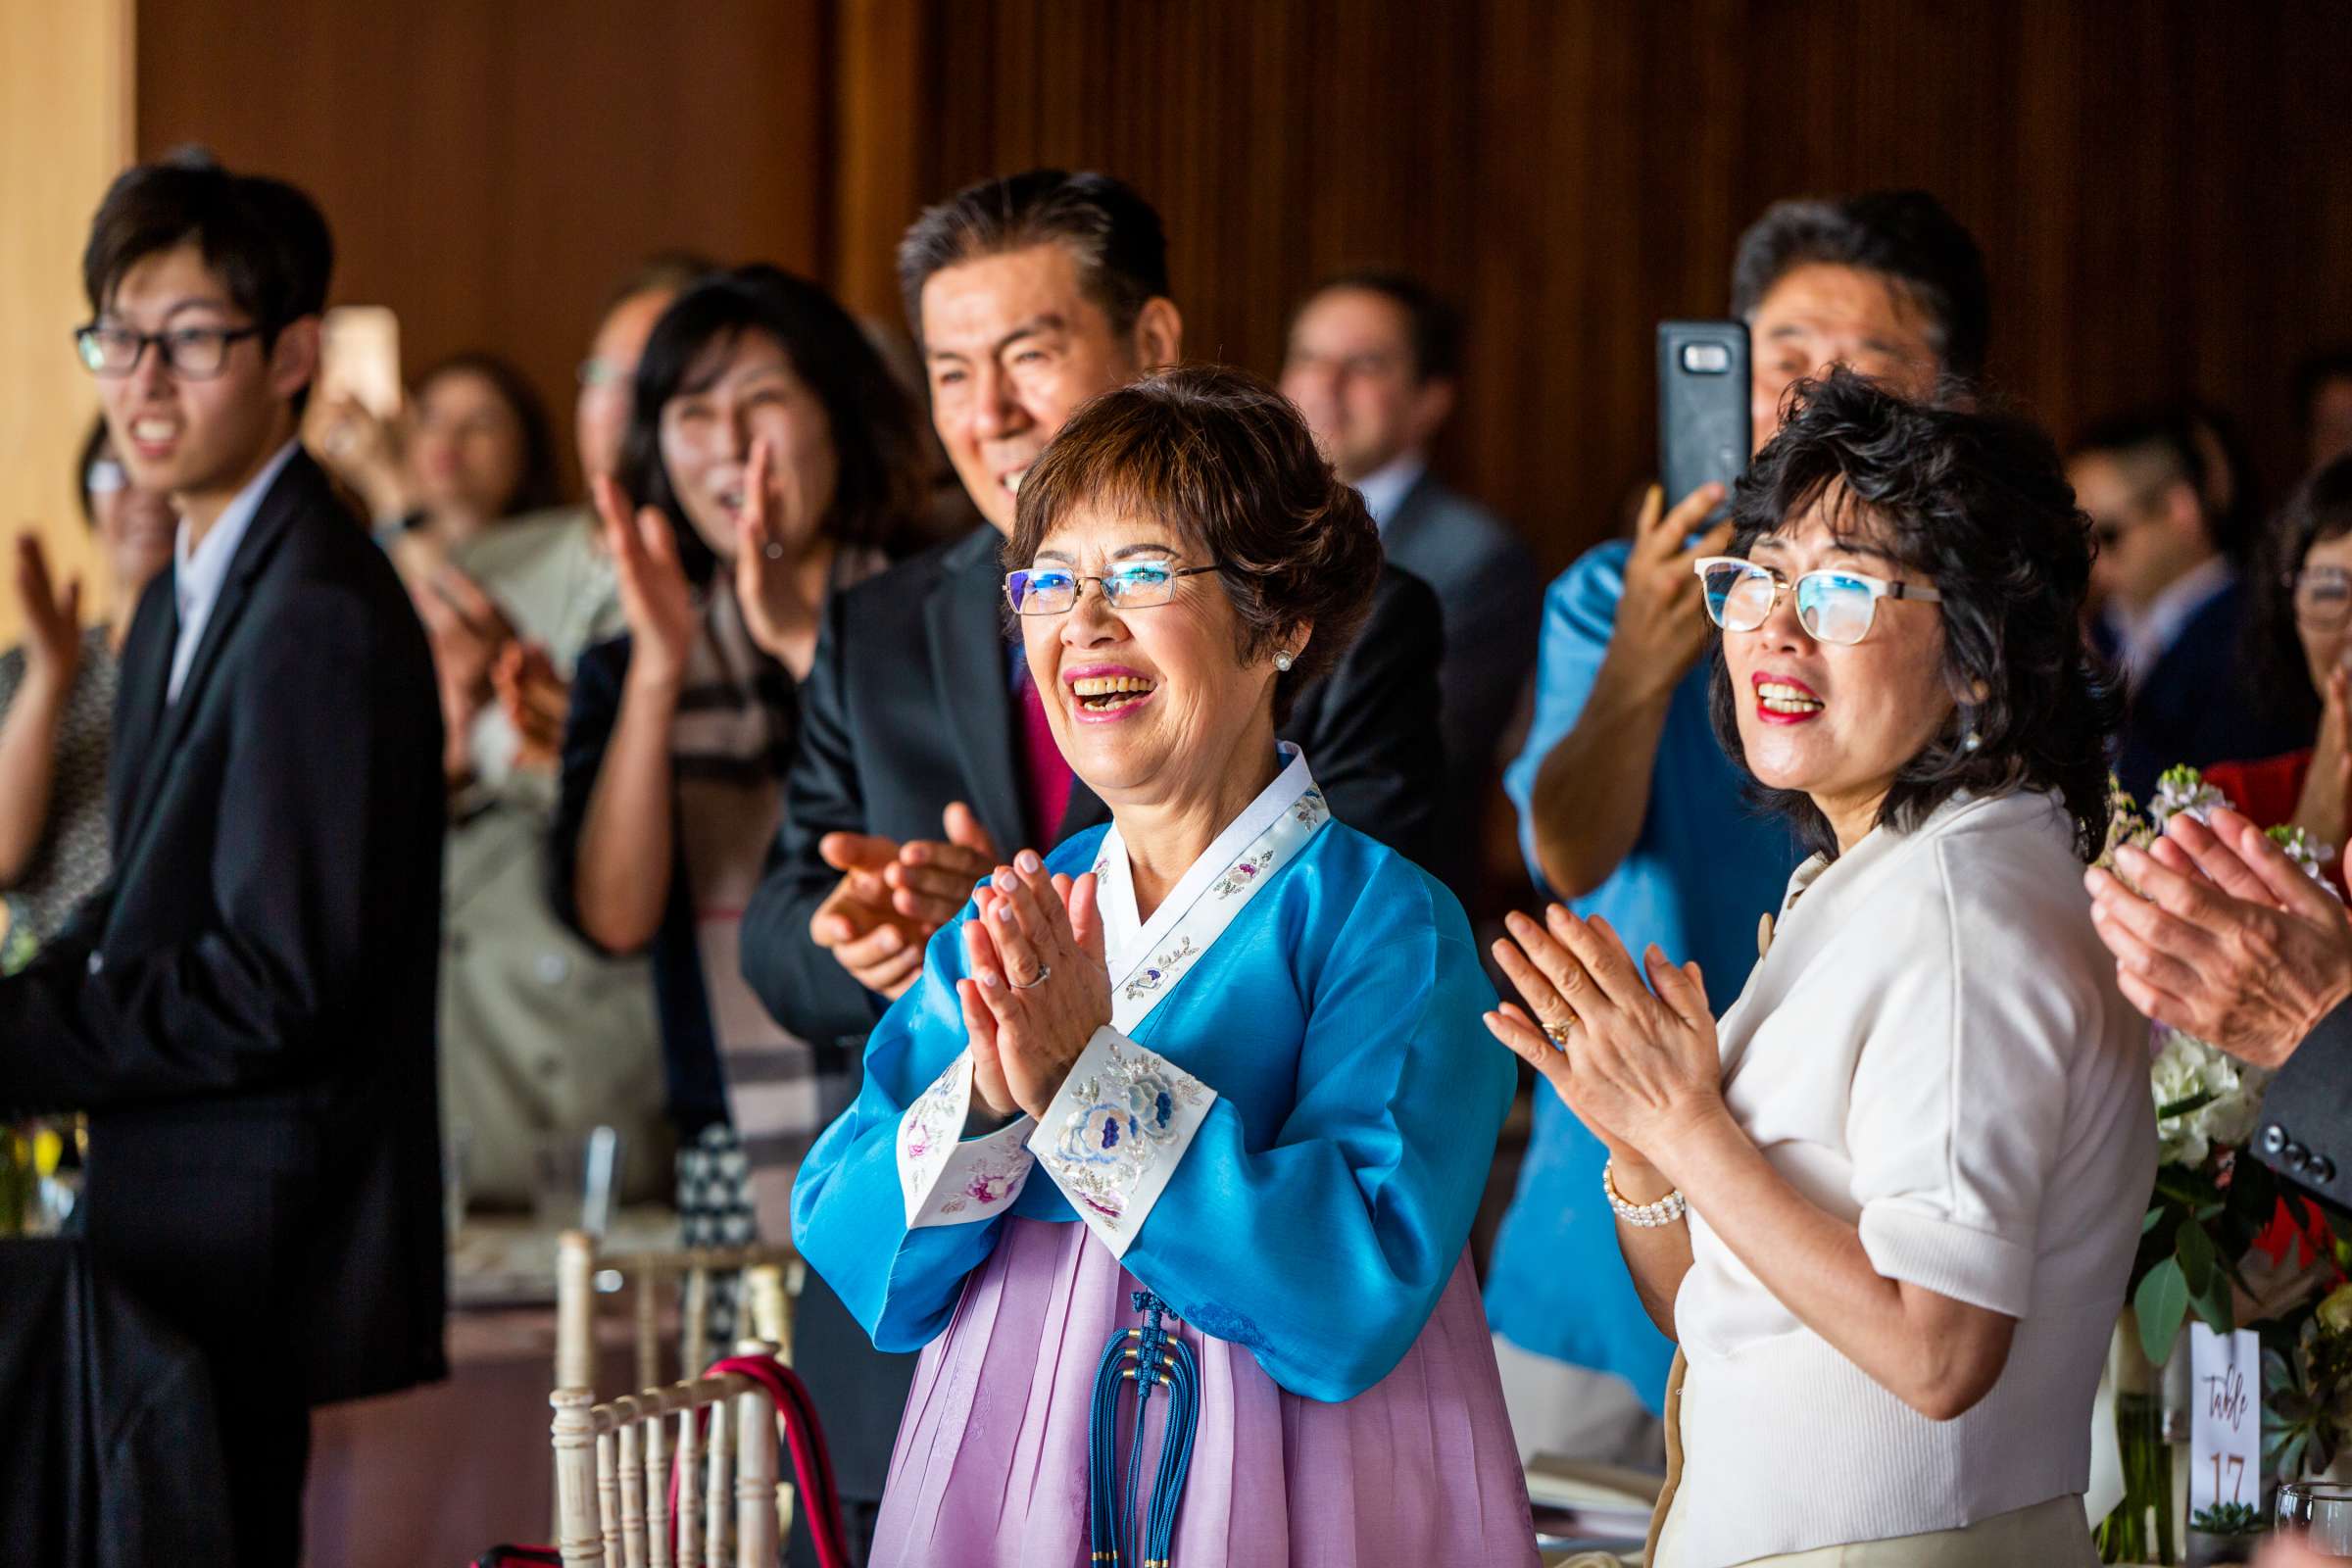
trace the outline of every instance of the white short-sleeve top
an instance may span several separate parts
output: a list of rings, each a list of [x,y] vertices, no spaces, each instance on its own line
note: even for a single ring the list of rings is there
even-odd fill
[[[2007,1364],[1990,1394],[1955,1421],[1936,1423],[1903,1404],[1781,1305],[1693,1207],[1690,1218],[1693,1262],[1676,1300],[1677,1334],[1689,1361],[1681,1409],[1685,1464],[1667,1568],[1716,1568],[1763,1555],[1956,1528],[2085,1488],[2091,1404],[2146,1209],[2156,1159],[2147,1026],[2116,990],[2113,962],[2093,929],[2069,819],[2053,795],[2019,793],[1949,801],[1910,833],[1881,825],[1835,862],[1816,858],[1793,874],[1771,946],[1719,1028],[1729,1109],[1777,1170],[1817,1204],[1854,1223],[1877,1271],[2019,1319]]]

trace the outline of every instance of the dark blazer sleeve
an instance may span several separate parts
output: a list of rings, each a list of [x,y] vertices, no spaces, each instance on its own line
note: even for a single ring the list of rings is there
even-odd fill
[[[865,833],[869,819],[860,776],[846,673],[850,657],[844,594],[830,595],[809,676],[803,684],[795,755],[785,781],[782,822],[763,875],[744,913],[741,932],[743,973],[748,984],[774,1017],[798,1038],[814,1043],[848,1044],[863,1037],[880,1016],[879,1003],[808,935],[812,914],[840,878],[818,854],[817,845],[831,831]]]
[[[2352,1210],[2352,1002],[2346,1002],[2322,1020],[2278,1071],[2265,1095],[2252,1146],[2259,1157],[2283,1176],[2335,1206]]]
[[[1443,658],[1443,624],[1438,599],[1425,581],[1391,565],[1384,569],[1367,622],[1335,669],[1301,696],[1282,736],[1300,746],[1336,818],[1418,861],[1427,863],[1441,792],[1443,745],[1439,723],[1438,670]]]
[[[297,1079],[314,1064],[288,1058],[293,1043],[312,1042],[370,956],[361,943],[370,838],[380,821],[400,819],[375,794],[393,784],[381,774],[377,705],[352,697],[372,690],[368,609],[332,587],[317,586],[288,599],[243,678],[255,695],[235,708],[207,887],[188,888],[186,897],[209,900],[217,913],[190,940],[126,955],[109,955],[86,918],[19,976],[0,984],[0,1105],[30,1111],[110,1105]]]
[[[1440,676],[1442,691],[1441,720],[1449,760],[1457,777],[1482,785],[1503,766],[1499,750],[1535,662],[1542,615],[1544,581],[1529,553],[1514,540],[1504,539],[1480,556],[1461,592],[1450,607],[1446,658]]]
[[[581,654],[573,673],[559,766],[559,794],[551,834],[549,897],[561,921],[599,952],[608,951],[581,925],[576,897],[576,870],[581,837],[593,791],[617,719],[630,654],[629,640],[624,636],[591,646]]]

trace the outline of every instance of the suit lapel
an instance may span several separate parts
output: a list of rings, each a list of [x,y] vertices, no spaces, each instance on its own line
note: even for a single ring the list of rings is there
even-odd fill
[[[112,762],[109,768],[109,829],[117,846],[127,842],[130,816],[145,794],[146,781],[165,715],[165,699],[171,662],[177,635],[177,614],[171,568],[158,572],[140,598],[124,647],[113,727]]]
[[[996,566],[1001,535],[985,524],[949,555],[923,608],[937,709],[954,737],[962,765],[963,797],[1000,846],[1025,842],[1025,815],[1013,760],[1018,719],[1013,711]]]
[[[125,830],[116,837],[117,863],[126,862],[155,806],[159,782],[200,706],[223,645],[236,626],[257,578],[304,505],[309,486],[323,482],[306,453],[296,451],[263,498],[224,577],[176,699],[169,698],[169,675],[178,635],[176,609],[170,618],[169,635],[157,639],[162,670],[151,687],[157,720],[138,781],[138,793],[127,802]]]
[[[1435,494],[1435,480],[1426,470],[1403,496],[1394,514],[1380,530],[1385,551],[1393,561],[1401,549],[1405,549],[1423,526],[1426,511]]]

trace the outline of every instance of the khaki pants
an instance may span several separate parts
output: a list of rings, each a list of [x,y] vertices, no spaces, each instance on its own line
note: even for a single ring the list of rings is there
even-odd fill
[[[2097,1561],[2081,1496],[2072,1494],[1982,1520],[1963,1528],[1755,1558],[1740,1568],[2091,1568]],[[1679,1409],[1687,1362],[1678,1350],[1671,1374],[1666,1400],[1667,1480],[1654,1512],[1644,1559],[1653,1568],[1677,1568],[1671,1519],[1683,1464]]]

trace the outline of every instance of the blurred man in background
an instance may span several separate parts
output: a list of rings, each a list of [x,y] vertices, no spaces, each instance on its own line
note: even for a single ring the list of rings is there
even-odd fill
[[[1280,389],[1298,406],[1340,478],[1359,489],[1378,527],[1390,561],[1428,582],[1439,596],[1445,627],[1445,656],[1439,671],[1447,808],[1439,824],[1430,867],[1478,912],[1480,830],[1500,766],[1498,749],[1533,665],[1543,604],[1535,562],[1512,530],[1478,504],[1448,489],[1430,470],[1430,447],[1458,403],[1463,331],[1454,308],[1413,277],[1375,270],[1334,277],[1308,296],[1292,320]]]

